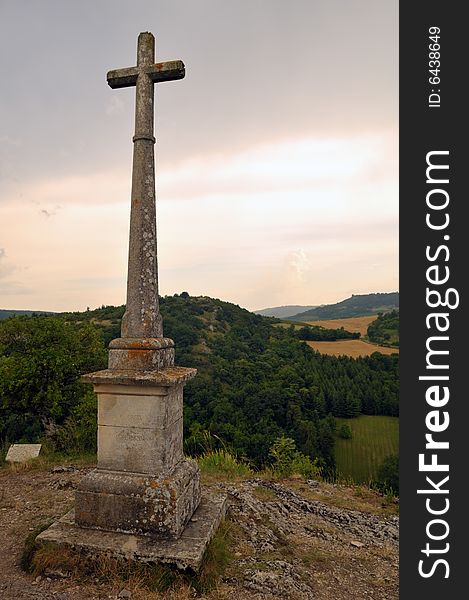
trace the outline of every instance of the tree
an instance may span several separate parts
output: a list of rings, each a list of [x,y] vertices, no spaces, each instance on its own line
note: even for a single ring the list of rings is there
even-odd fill
[[[352,431],[350,425],[343,423],[340,427],[338,431],[338,435],[343,439],[351,439],[352,437]]]
[[[62,318],[40,317],[14,317],[0,322],[0,438],[15,441],[26,437],[26,441],[36,441],[39,435],[49,428],[62,423],[69,417],[85,396],[89,387],[79,381],[80,375],[103,368],[106,364],[106,355],[99,331],[90,323],[68,323]]]
[[[377,480],[377,485],[380,490],[384,492],[390,491],[399,496],[399,455],[391,455],[386,457],[381,465],[378,469]]]
[[[280,475],[285,476],[291,474],[291,466],[297,452],[294,440],[285,436],[281,436],[275,440],[269,451],[270,456],[274,459],[274,468],[278,471]]]

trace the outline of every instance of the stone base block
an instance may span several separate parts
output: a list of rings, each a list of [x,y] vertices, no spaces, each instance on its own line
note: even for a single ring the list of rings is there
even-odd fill
[[[195,461],[183,460],[171,471],[157,475],[140,474],[96,469],[87,475],[80,483],[76,491],[75,508],[75,517],[77,525],[81,527],[135,534],[164,539],[174,539],[180,536],[200,502],[200,481],[199,468]]]
[[[114,370],[119,370],[123,369],[140,371],[159,370],[174,366],[174,359],[175,353],[173,340],[166,338],[118,338],[111,341],[109,345],[109,369]]]
[[[134,535],[118,532],[103,531],[79,527],[75,522],[74,511],[70,512],[39,535],[36,540],[39,545],[53,543],[85,554],[92,557],[109,556],[114,558],[154,564],[164,564],[173,565],[180,569],[197,571],[201,565],[204,554],[208,544],[214,535],[226,511],[226,496],[210,494],[204,490],[199,506],[178,540],[156,540],[150,537]]]

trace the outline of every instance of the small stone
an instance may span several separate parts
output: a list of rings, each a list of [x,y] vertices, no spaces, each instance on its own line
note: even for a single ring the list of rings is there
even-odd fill
[[[79,470],[75,467],[71,465],[58,465],[60,466],[56,466],[51,469],[51,473],[58,473],[71,472],[75,472]]]
[[[60,570],[46,569],[44,575],[48,577],[49,578],[61,579],[65,579],[70,577],[70,573],[64,573],[64,572]]]
[[[131,591],[127,590],[128,589],[124,589],[120,591],[118,595],[118,598],[130,598],[132,595]]]
[[[351,541],[350,544],[355,547],[360,548],[364,547],[365,544],[361,542],[357,541]]]

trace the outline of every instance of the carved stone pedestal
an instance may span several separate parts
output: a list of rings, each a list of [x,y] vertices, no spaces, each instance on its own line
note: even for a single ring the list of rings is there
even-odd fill
[[[120,371],[110,369],[85,376],[85,380],[93,383],[98,397],[98,468],[82,480],[76,492],[75,522],[78,526],[118,531],[162,538],[179,537],[200,502],[200,476],[197,464],[183,457],[183,385],[197,373],[194,369],[172,367],[159,371],[132,373],[128,370]]]
[[[225,498],[205,495],[201,505],[200,473],[196,462],[185,458],[183,454],[183,430],[182,417],[184,384],[196,374],[195,368],[167,367],[160,371],[140,371],[109,369],[84,376],[84,381],[92,383],[98,398],[98,466],[82,480],[76,492],[75,510],[38,536],[39,543],[53,542],[95,554],[102,552],[117,557],[150,562],[165,562],[196,570],[200,565],[204,551],[225,512]],[[155,348],[154,352],[161,352],[164,348]]]

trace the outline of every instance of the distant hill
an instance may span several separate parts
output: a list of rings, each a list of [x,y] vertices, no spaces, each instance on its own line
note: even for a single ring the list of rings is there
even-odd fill
[[[302,339],[302,328],[280,327],[269,318],[254,314],[233,304],[206,297],[191,297],[185,292],[179,295],[161,297],[160,303],[165,335],[175,341],[177,365],[197,368],[199,375],[184,388],[185,451],[194,456],[210,448],[225,447],[259,467],[270,462],[269,450],[276,439],[282,436],[294,438],[298,451],[319,460],[324,473],[335,473],[333,417],[351,417],[363,414],[398,416],[398,356],[387,356],[377,353],[365,358],[333,357],[312,351]],[[87,452],[94,448],[95,407],[90,396],[78,383],[79,374],[104,367],[94,364],[100,361],[106,366],[104,346],[119,335],[124,306],[103,306],[98,309],[37,318],[17,317],[0,321],[0,439],[34,442],[46,435],[45,424],[51,422],[57,427],[50,430],[57,447],[71,449],[70,444],[86,444]],[[336,339],[351,336],[343,331],[329,331],[318,327],[303,332],[312,339]]]
[[[301,306],[303,305],[288,305],[284,306],[261,309],[252,312],[261,316],[274,317],[284,319],[288,318],[293,315],[316,308],[318,305]]]
[[[15,315],[19,316],[26,315],[31,315],[35,314],[38,315],[55,314],[50,311],[25,310],[5,309],[0,309],[0,320],[6,319],[10,317]]]
[[[353,295],[349,298],[335,304],[320,306],[297,314],[289,317],[289,320],[304,321],[311,321],[335,319],[347,318],[377,314],[381,312],[388,312],[399,308],[399,292],[393,292],[391,293],[376,293],[361,295]]]

